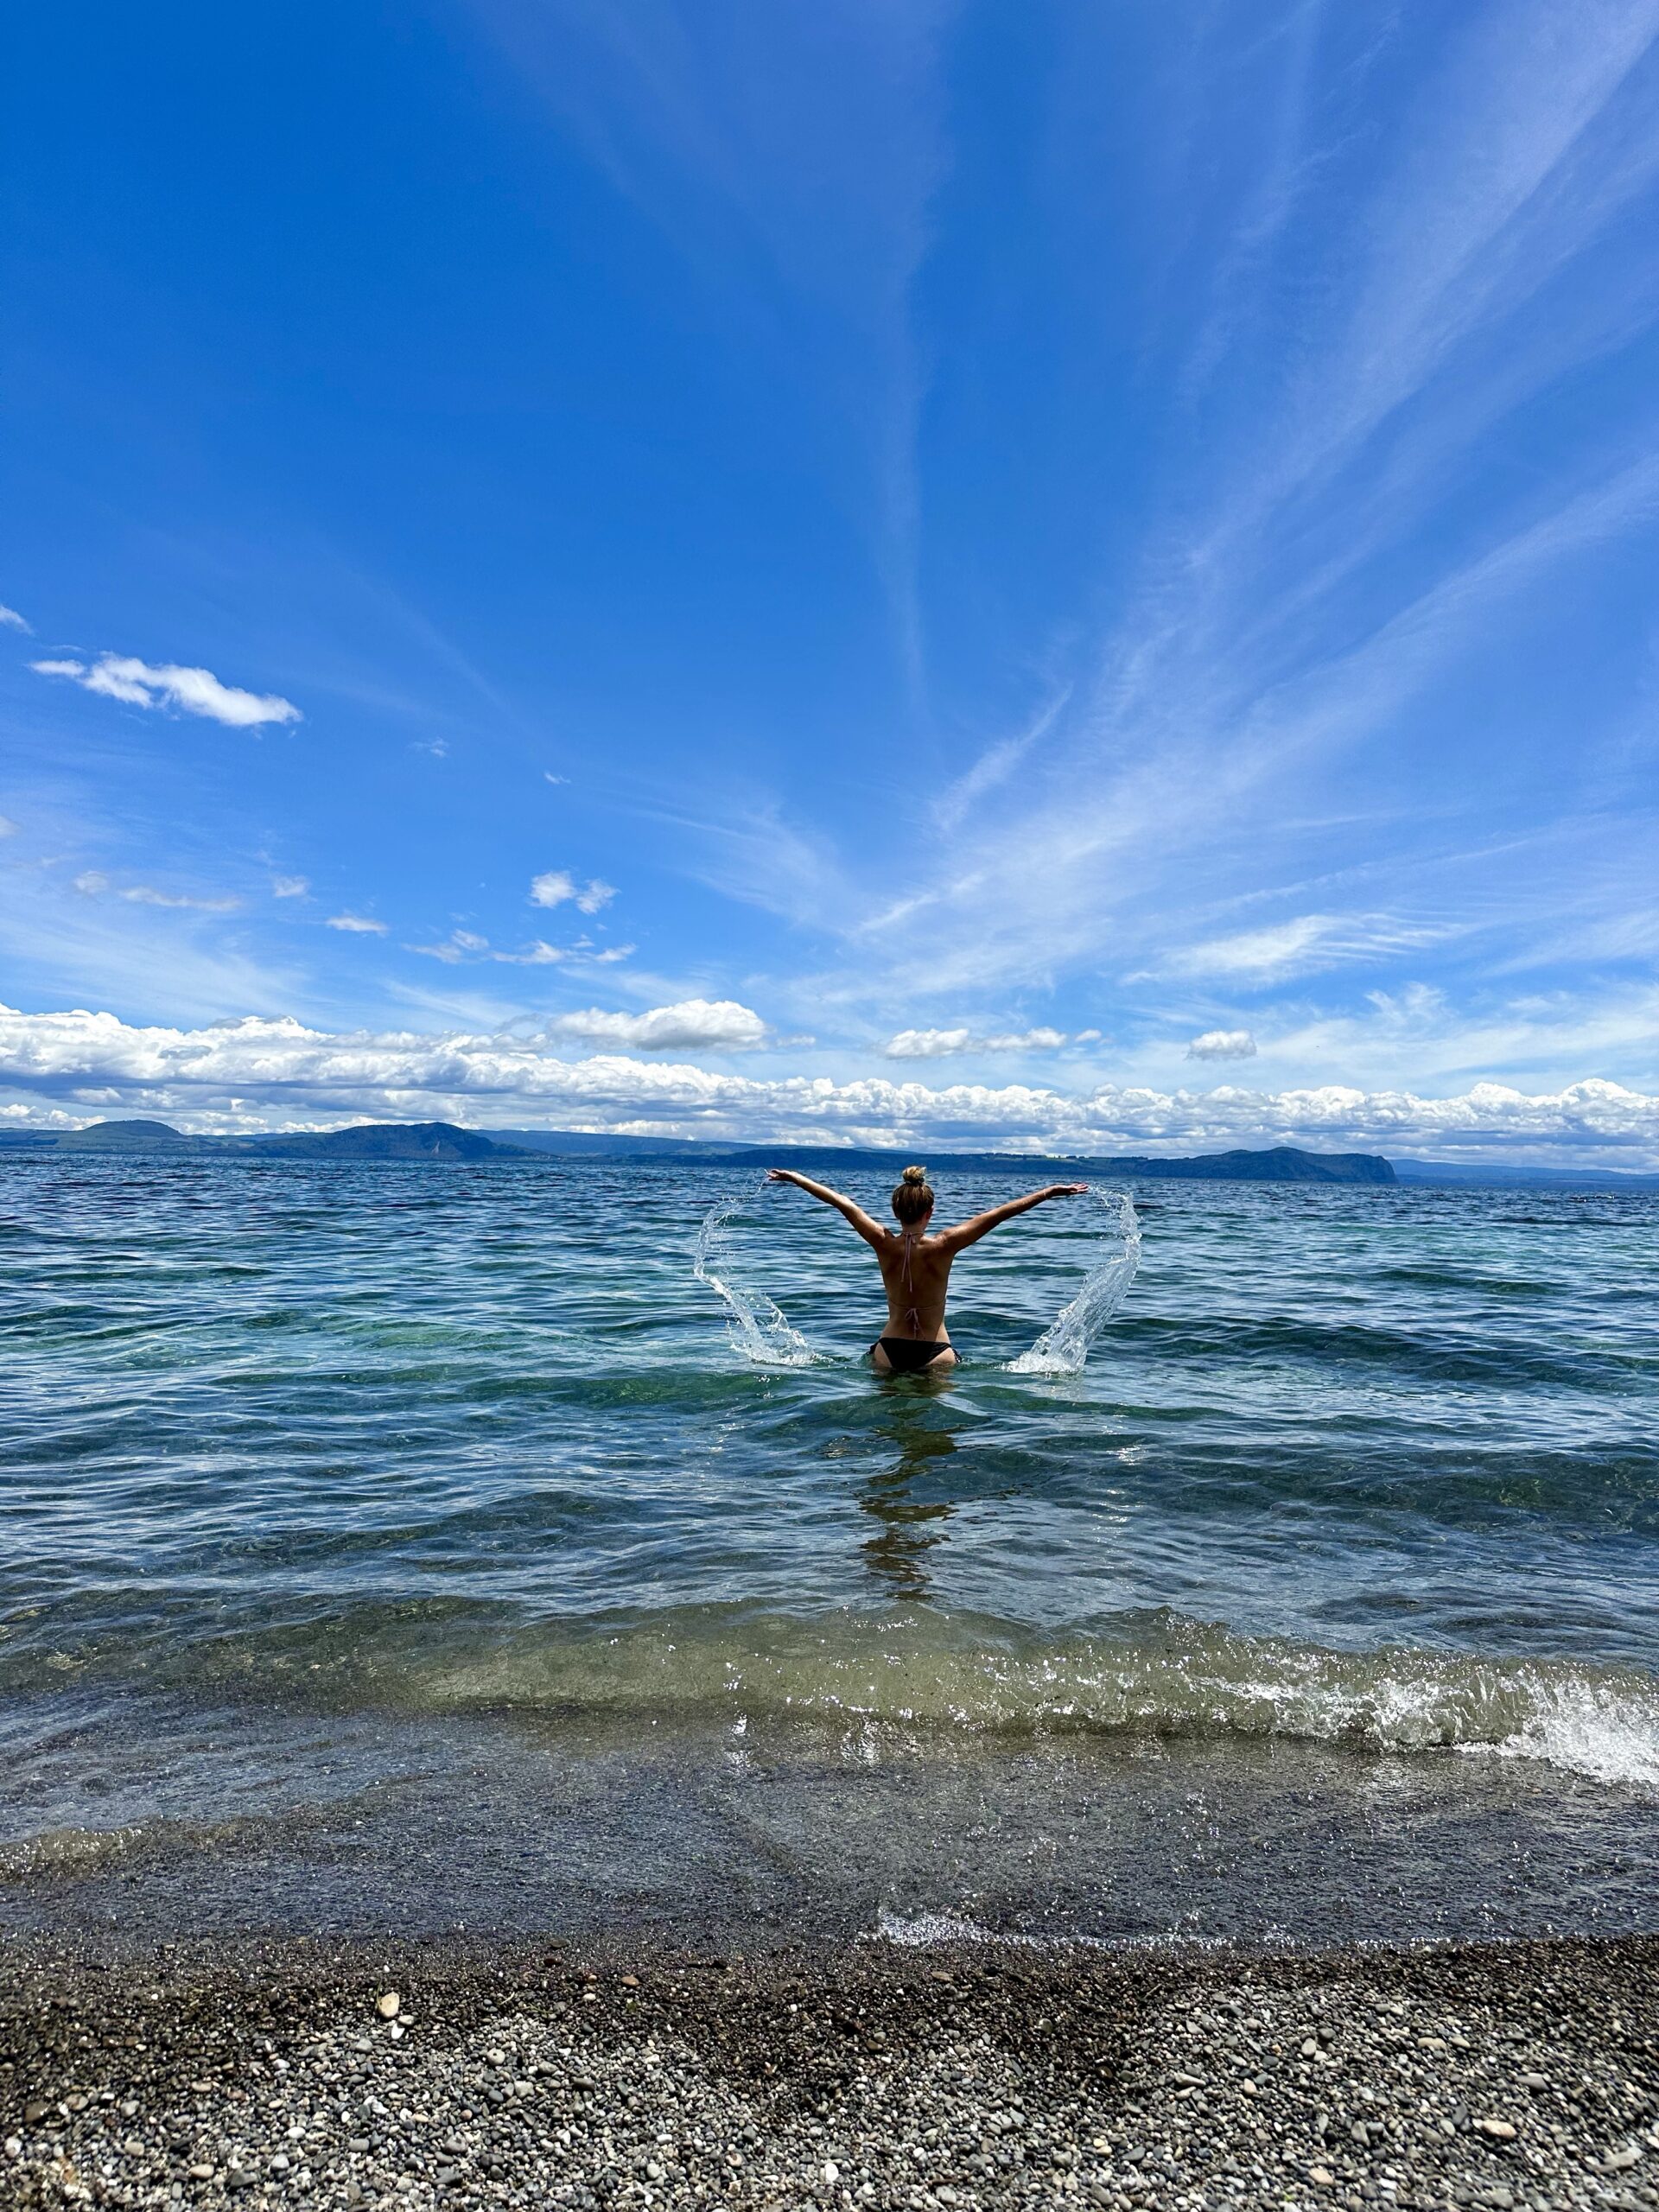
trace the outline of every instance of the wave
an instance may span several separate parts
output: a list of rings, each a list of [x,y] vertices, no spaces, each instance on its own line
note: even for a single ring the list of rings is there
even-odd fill
[[[673,1723],[715,1714],[753,1726],[791,1719],[950,1737],[1290,1739],[1391,1756],[1452,1751],[1531,1760],[1599,1782],[1659,1790],[1659,1681],[1641,1670],[1561,1658],[1491,1657],[1395,1646],[1355,1653],[1247,1636],[1164,1612],[1128,1618],[1113,1631],[1052,1639],[1007,1623],[917,1607],[896,1615],[849,1611],[808,1621],[714,1605],[603,1631],[520,1626],[492,1637],[475,1621],[410,1639],[407,1615],[378,1635],[360,1622],[349,1646],[320,1669],[290,1649],[273,1669],[245,1651],[235,1675],[245,1690],[259,1675],[270,1688],[426,1713],[490,1709]]]

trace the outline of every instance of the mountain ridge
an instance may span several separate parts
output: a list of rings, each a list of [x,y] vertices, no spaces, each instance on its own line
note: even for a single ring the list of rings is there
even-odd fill
[[[613,1138],[596,1133],[518,1130],[481,1133],[444,1122],[359,1124],[341,1130],[254,1136],[192,1136],[156,1121],[137,1120],[99,1122],[74,1132],[0,1132],[0,1149],[38,1154],[48,1151],[174,1158],[309,1159],[446,1162],[700,1159],[713,1164],[859,1166],[906,1163],[918,1148],[766,1146],[693,1139]],[[1314,1154],[1283,1146],[1177,1156],[1052,1154],[982,1151],[933,1152],[934,1160],[945,1168],[1133,1175],[1146,1179],[1211,1180],[1387,1185],[1395,1179],[1388,1160],[1368,1154]]]

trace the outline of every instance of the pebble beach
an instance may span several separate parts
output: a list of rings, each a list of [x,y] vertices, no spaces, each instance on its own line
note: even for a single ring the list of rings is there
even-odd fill
[[[1659,2196],[1659,1939],[1632,1938],[1269,1957],[1190,1950],[852,1945],[836,1955],[620,1957],[521,1947],[178,1946],[118,1961],[20,1946],[4,1973],[0,2095],[4,2203],[22,2212],[63,2204],[431,2206],[963,2207],[1102,2206],[1118,2212],[1236,2206],[1653,2207]]]

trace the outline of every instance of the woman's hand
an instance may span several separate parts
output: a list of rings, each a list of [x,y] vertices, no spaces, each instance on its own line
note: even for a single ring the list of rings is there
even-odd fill
[[[766,1180],[787,1183],[798,1182],[799,1179],[793,1171],[774,1168],[767,1171]]]
[[[1064,1196],[1087,1194],[1090,1186],[1086,1183],[1079,1182],[1069,1184],[1057,1184],[1050,1187],[1046,1195],[1050,1198],[1057,1198]]]

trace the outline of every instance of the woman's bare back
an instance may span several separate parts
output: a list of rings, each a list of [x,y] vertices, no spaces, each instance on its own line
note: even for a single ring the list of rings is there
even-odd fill
[[[1049,1199],[1084,1192],[1085,1184],[1052,1185],[995,1207],[938,1234],[926,1233],[933,1200],[921,1169],[910,1169],[893,1198],[902,1225],[895,1230],[877,1223],[849,1198],[793,1171],[772,1169],[767,1179],[792,1184],[837,1211],[875,1252],[887,1298],[887,1327],[869,1351],[878,1371],[931,1372],[957,1363],[945,1322],[950,1273],[956,1255],[1005,1222]],[[919,1196],[925,1208],[918,1215],[914,1203]],[[922,1348],[941,1346],[936,1353]]]

